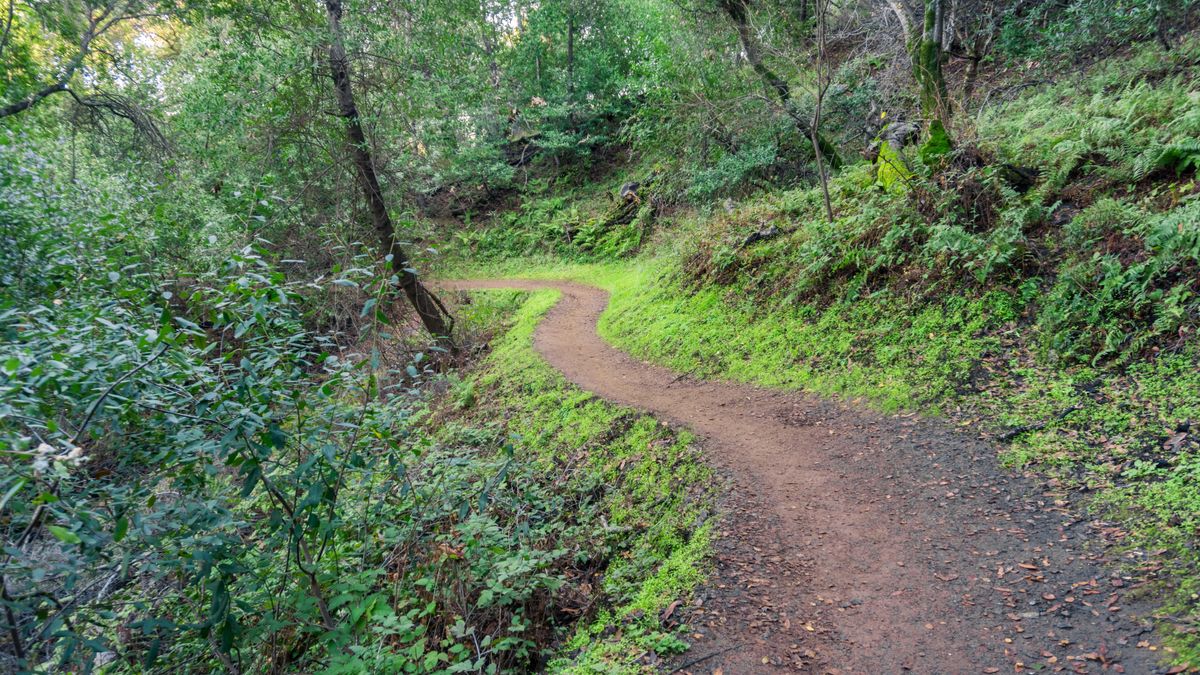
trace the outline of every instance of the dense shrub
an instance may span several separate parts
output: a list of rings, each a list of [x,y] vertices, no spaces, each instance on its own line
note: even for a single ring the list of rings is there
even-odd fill
[[[5,670],[111,671],[525,672],[543,665],[573,624],[614,603],[634,600],[639,585],[688,535],[674,519],[648,530],[657,539],[649,557],[625,556],[634,540],[612,509],[644,506],[598,469],[567,477],[546,457],[564,446],[523,442],[482,423],[423,424],[429,390],[446,386],[424,354],[399,359],[386,305],[395,301],[391,283],[367,264],[341,270],[331,281],[287,280],[257,244],[192,261],[184,278],[152,254],[156,231],[131,226],[155,200],[117,201],[56,178],[34,143],[13,140],[0,146],[0,445],[0,529],[7,543],[0,565],[5,591],[0,603],[11,625],[0,660]],[[361,331],[342,344],[308,326],[305,295],[321,296],[330,288],[353,288],[363,296]],[[674,436],[650,420],[634,434],[612,436],[633,447]],[[627,557],[638,564],[613,567],[632,578],[598,586],[611,561]],[[492,321],[515,307],[511,298],[491,311],[468,312],[465,321]],[[460,384],[452,401],[469,410],[477,399]],[[592,423],[623,424],[620,412],[606,408]],[[599,438],[590,444],[601,463],[609,447]],[[526,332],[511,347],[529,353]]]

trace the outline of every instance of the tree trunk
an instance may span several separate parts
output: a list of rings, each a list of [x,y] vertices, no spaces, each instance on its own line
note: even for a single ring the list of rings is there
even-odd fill
[[[822,110],[825,96],[830,80],[828,76],[829,65],[827,61],[827,28],[826,24],[829,0],[815,0],[815,7],[817,26],[817,61],[816,66],[817,84],[816,99],[812,124],[812,140],[814,147],[818,172],[821,183],[823,200],[828,222],[832,224],[834,219],[829,188],[829,179],[825,166],[820,140],[820,130]]]
[[[501,71],[495,55],[496,49],[496,41],[495,28],[492,24],[487,1],[483,0],[480,5],[481,13],[481,24],[482,42],[485,54],[487,58],[491,85],[495,88],[499,88],[501,81]]]
[[[738,34],[741,45],[752,68],[774,93],[784,110],[792,118],[800,134],[814,142],[814,151],[822,154],[832,168],[838,168],[842,163],[835,147],[812,127],[808,120],[797,109],[788,84],[765,64],[759,51],[758,44],[749,24],[746,8],[745,0],[719,0],[721,7],[733,23]]]
[[[329,63],[336,94],[340,116],[345,119],[350,153],[356,169],[355,173],[383,251],[390,261],[391,268],[399,279],[399,284],[427,330],[441,347],[453,354],[457,351],[451,335],[453,321],[439,300],[421,284],[409,261],[408,255],[396,238],[394,225],[388,212],[353,95],[350,64],[344,46],[341,24],[342,8],[341,0],[325,0],[330,34]]]
[[[568,119],[570,127],[573,131],[576,125],[575,102],[575,37],[576,29],[575,20],[574,3],[568,0],[567,29],[567,49],[566,58]]]
[[[920,103],[923,115],[930,121],[935,120],[941,121],[944,127],[948,109],[948,100],[943,70],[944,52],[942,47],[944,22],[944,0],[926,0],[925,4],[924,27],[921,38],[914,48],[914,72],[919,88]]]
[[[968,64],[964,79],[964,83],[962,95],[962,104],[964,107],[968,106],[977,81],[979,68],[982,57],[977,54],[972,54],[969,58]]]
[[[566,57],[567,79],[568,98],[573,102],[575,90],[574,64],[575,24],[575,17],[573,8],[568,9],[567,26],[567,50]]]

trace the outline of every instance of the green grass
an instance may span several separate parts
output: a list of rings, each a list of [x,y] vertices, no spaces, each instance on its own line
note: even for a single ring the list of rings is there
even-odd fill
[[[880,295],[873,302],[841,303],[821,310],[814,307],[760,309],[751,302],[738,302],[732,293],[718,287],[687,288],[670,261],[649,259],[627,264],[574,265],[525,263],[471,269],[473,277],[564,278],[598,286],[612,293],[610,308],[599,321],[600,336],[629,353],[699,377],[723,379],[867,400],[887,411],[920,408],[936,411],[969,376],[972,365],[997,342],[984,334],[985,329],[1010,314],[1008,298],[1000,293],[975,300],[953,299],[942,305],[914,309],[910,303]]]
[[[661,626],[657,617],[673,600],[685,598],[705,577],[710,545],[710,527],[703,519],[714,503],[713,476],[688,432],[671,428],[647,415],[608,403],[571,385],[532,349],[533,328],[559,297],[555,290],[524,294],[508,291],[482,291],[463,310],[472,317],[503,315],[496,307],[513,309],[511,329],[492,341],[493,350],[469,379],[458,385],[446,404],[453,408],[459,424],[492,427],[516,439],[514,443],[525,454],[522,459],[540,464],[548,477],[573,484],[575,492],[603,495],[593,537],[605,541],[609,554],[590,600],[598,609],[576,624],[548,666],[551,672],[641,672],[641,657],[652,651],[662,657],[687,648],[674,631]]]

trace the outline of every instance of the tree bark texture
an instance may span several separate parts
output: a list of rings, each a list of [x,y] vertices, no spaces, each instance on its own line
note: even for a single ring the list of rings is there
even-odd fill
[[[920,102],[923,115],[930,120],[940,120],[945,126],[945,120],[948,115],[948,96],[943,71],[944,51],[942,46],[945,17],[944,0],[926,0],[923,31],[920,39],[914,47],[914,74],[918,83]]]
[[[443,348],[452,353],[457,351],[451,335],[453,321],[440,301],[421,284],[409,261],[407,253],[397,240],[394,225],[387,208],[356,105],[352,85],[350,64],[345,49],[341,25],[342,11],[342,0],[325,0],[330,36],[329,63],[340,115],[345,119],[349,148],[355,168],[356,178],[368,207],[374,229],[379,237],[383,252],[390,257],[391,268],[398,278],[400,286],[427,330]]]

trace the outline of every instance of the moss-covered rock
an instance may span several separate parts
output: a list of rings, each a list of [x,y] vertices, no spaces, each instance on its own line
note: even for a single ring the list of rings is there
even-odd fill
[[[884,190],[893,193],[898,193],[906,191],[913,173],[901,149],[889,140],[881,140],[877,160],[877,166],[876,183],[884,188]]]

